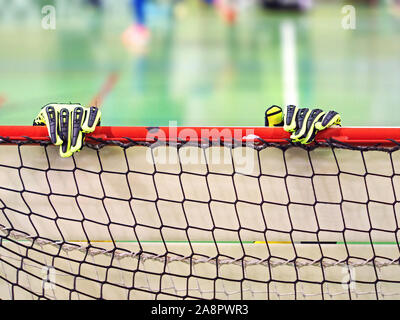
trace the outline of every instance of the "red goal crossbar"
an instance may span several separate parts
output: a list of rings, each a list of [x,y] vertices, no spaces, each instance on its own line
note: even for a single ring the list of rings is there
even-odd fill
[[[259,138],[268,142],[283,144],[287,144],[290,134],[281,128],[253,127],[142,127],[131,127],[103,126],[97,128],[94,133],[90,134],[89,136],[107,141],[122,141],[128,138],[137,141],[147,141],[152,140],[156,137],[159,139],[174,140],[178,139],[183,140],[199,139],[206,138],[212,140],[232,138],[235,139],[249,140]],[[331,128],[318,133],[316,137],[316,142],[324,142],[329,139],[331,139],[353,145],[377,145],[392,146],[396,145],[396,141],[400,141],[400,128],[376,128],[354,127],[342,127],[340,128]],[[29,139],[48,141],[49,139],[46,127],[20,126],[0,126],[0,137],[6,138],[10,140],[25,140]]]

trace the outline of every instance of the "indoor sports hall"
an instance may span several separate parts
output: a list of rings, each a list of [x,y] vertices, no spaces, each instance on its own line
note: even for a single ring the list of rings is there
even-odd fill
[[[196,299],[215,300],[367,300],[400,299],[400,2],[396,0],[343,1],[289,0],[0,0],[0,300],[76,300],[96,299],[145,300]]]

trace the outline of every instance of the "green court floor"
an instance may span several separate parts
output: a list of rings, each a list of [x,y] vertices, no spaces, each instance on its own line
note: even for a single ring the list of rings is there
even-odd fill
[[[318,3],[313,10],[305,14],[267,12],[250,7],[239,13],[237,24],[230,26],[223,22],[215,11],[193,0],[185,3],[184,10],[177,11],[167,4],[149,6],[149,23],[153,34],[147,54],[135,55],[127,51],[121,42],[121,34],[131,22],[130,12],[123,5],[98,11],[93,8],[70,5],[64,14],[57,12],[57,25],[55,30],[42,29],[40,6],[53,1],[30,1],[30,12],[16,17],[0,15],[0,125],[30,125],[40,107],[50,102],[77,102],[88,104],[113,76],[115,81],[102,106],[102,125],[168,125],[169,121],[176,121],[177,125],[213,126],[262,125],[265,107],[272,104],[283,104],[290,99],[302,106],[330,108],[340,111],[345,126],[400,126],[400,16],[386,6],[371,7],[356,6],[356,30],[344,30],[341,24],[343,3]]]

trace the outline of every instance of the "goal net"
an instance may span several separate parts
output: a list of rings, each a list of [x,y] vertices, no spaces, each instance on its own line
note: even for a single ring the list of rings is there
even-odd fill
[[[400,207],[400,146],[400,129],[334,128],[320,133],[315,144],[308,146],[298,146],[287,142],[288,134],[279,128],[152,128],[100,127],[86,141],[86,147],[71,158],[60,158],[57,147],[52,146],[43,127],[0,127],[0,299],[295,299],[400,299]]]

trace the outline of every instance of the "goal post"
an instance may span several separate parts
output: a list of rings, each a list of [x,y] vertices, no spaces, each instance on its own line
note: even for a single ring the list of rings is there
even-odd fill
[[[86,146],[82,151],[66,159],[59,157],[58,148],[51,144],[45,127],[0,126],[0,299],[384,299],[400,299],[400,150],[400,128],[331,128],[319,133],[311,146],[291,145],[288,133],[279,128],[244,127],[99,127],[86,140]]]

